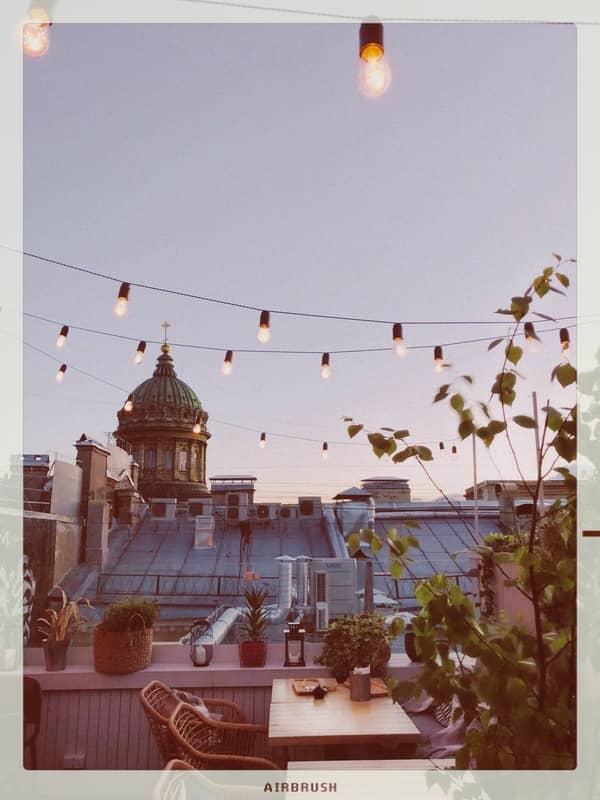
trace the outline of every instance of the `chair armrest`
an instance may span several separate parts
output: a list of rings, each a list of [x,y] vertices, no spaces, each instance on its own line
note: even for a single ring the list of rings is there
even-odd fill
[[[233,702],[222,698],[202,698],[209,711],[215,711],[221,713],[230,718],[227,721],[239,723],[247,723],[247,717],[241,708]]]

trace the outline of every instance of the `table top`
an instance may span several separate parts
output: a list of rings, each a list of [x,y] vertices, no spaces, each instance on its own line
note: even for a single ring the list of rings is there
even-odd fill
[[[326,744],[386,741],[413,743],[420,740],[421,734],[403,709],[388,698],[372,698],[368,701],[352,701],[347,687],[339,685],[336,691],[329,693],[320,701],[310,696],[300,696],[295,694],[290,680],[276,678],[273,682],[272,697],[269,715],[269,742],[274,745]]]
[[[356,761],[290,761],[287,765],[288,772],[298,770],[326,770],[330,771],[345,770],[379,770],[383,769],[404,770],[440,770],[455,769],[455,759],[424,759],[417,759],[375,760]]]

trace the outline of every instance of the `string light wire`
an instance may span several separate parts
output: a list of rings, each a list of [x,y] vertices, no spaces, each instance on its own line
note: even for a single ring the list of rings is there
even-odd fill
[[[151,284],[141,283],[128,280],[127,284],[131,287],[135,287],[147,290],[201,301],[259,313],[264,311],[263,307],[194,293]],[[352,316],[270,308],[269,313],[277,315],[373,324],[390,326],[394,324],[396,320],[389,320]],[[67,269],[89,275],[100,279],[122,284],[121,278],[84,267],[26,251],[17,250],[4,245],[0,245],[4,249],[21,254],[27,257]],[[486,320],[403,320],[404,325],[479,325],[506,324],[505,320]]]

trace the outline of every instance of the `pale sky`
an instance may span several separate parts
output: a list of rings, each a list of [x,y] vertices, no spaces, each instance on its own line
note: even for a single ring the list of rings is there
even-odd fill
[[[361,96],[356,87],[358,29],[354,24],[54,25],[48,56],[24,63],[24,249],[120,278],[263,307],[402,321],[407,345],[428,346],[399,359],[391,351],[391,326],[272,315],[271,348],[319,351],[317,355],[235,354],[233,375],[223,378],[219,369],[226,349],[260,348],[255,339],[259,314],[133,288],[127,319],[112,316],[117,285],[26,258],[24,310],[64,323],[145,339],[160,339],[166,317],[172,341],[219,348],[218,352],[172,347],[177,374],[194,388],[209,416],[208,475],[230,472],[254,473],[261,499],[293,499],[300,494],[331,495],[374,474],[408,477],[415,498],[438,496],[415,464],[378,461],[360,438],[349,444],[341,418],[345,414],[374,428],[383,425],[410,429],[416,444],[454,439],[456,418],[446,406],[430,404],[439,385],[467,372],[476,378],[474,396],[485,401],[502,352],[479,343],[443,347],[452,366],[443,377],[433,373],[433,344],[505,335],[507,328],[493,312],[525,289],[532,277],[552,262],[552,252],[576,258],[576,36],[574,27],[558,25],[386,25],[384,41],[394,77],[388,94],[374,101]],[[25,452],[56,452],[73,461],[73,443],[82,432],[102,440],[117,426],[115,412],[132,388],[151,374],[159,345],[149,345],[142,367],[131,364],[135,343],[72,330],[65,351],[55,350],[57,326],[25,318],[26,341],[119,387],[123,392],[70,370],[60,386],[54,380],[57,364],[37,352],[25,349]],[[526,378],[513,413],[531,413],[531,391],[562,406],[572,401],[571,391],[551,389],[546,376],[559,359],[558,332],[547,333],[537,356],[524,355],[518,369]],[[459,458],[451,463],[447,454],[431,466],[435,479],[451,494],[461,494],[472,481],[471,447],[459,442]],[[478,479],[514,478],[515,470],[503,446],[487,451],[479,444]],[[537,307],[542,313],[563,317],[576,314],[574,288],[567,299],[554,294]],[[385,347],[385,352],[331,356],[331,377],[325,382],[319,373],[321,351]],[[520,432],[516,440],[528,470],[535,454],[532,432]],[[488,325],[410,325],[423,320],[482,320]],[[257,447],[261,430],[318,440],[311,442],[269,436],[265,451]],[[329,461],[321,459],[322,440],[329,441]],[[559,324],[536,321],[539,331]]]

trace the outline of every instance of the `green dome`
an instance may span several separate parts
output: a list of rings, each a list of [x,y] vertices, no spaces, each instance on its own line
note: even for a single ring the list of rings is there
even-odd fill
[[[195,412],[203,410],[201,404],[196,394],[185,382],[178,378],[173,366],[173,360],[168,353],[168,348],[163,346],[163,352],[158,358],[156,367],[152,377],[141,383],[132,393],[134,408],[137,412],[160,410],[166,408]]]

